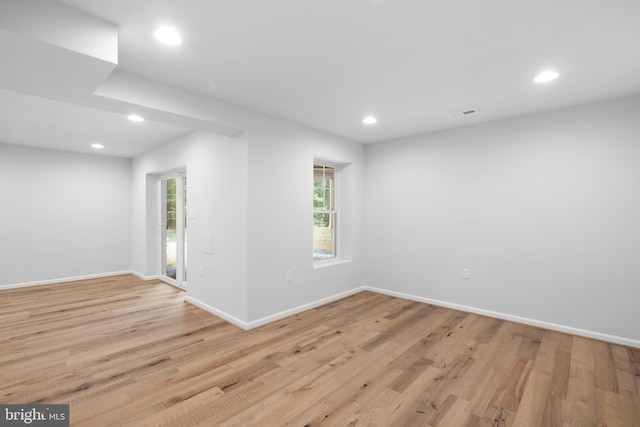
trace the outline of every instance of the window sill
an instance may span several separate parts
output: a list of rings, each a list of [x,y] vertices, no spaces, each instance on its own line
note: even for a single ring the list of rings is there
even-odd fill
[[[329,267],[333,266],[352,262],[353,261],[349,259],[331,258],[333,259],[321,260],[315,260],[314,263],[314,269]]]

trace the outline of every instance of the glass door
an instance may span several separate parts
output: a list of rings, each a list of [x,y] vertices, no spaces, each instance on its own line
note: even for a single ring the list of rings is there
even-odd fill
[[[165,280],[182,287],[186,286],[186,186],[186,176],[183,172],[161,178],[161,211],[162,221],[161,225],[162,257],[162,269],[161,274]]]

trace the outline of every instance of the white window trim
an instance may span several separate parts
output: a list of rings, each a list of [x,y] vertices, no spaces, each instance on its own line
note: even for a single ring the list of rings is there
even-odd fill
[[[314,269],[318,269],[333,266],[352,262],[352,260],[351,259],[347,259],[335,257],[335,258],[326,259],[320,260],[314,260]]]
[[[334,257],[326,259],[313,259],[314,268],[320,268],[343,263],[351,261],[342,257],[341,233],[342,223],[341,200],[341,192],[340,188],[341,184],[341,165],[338,163],[314,158],[313,165],[319,165],[333,168],[334,172],[334,209],[336,214],[335,237],[334,247],[336,254]]]

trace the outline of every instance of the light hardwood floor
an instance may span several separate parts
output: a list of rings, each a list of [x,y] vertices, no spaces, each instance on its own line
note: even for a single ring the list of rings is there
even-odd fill
[[[185,293],[161,282],[144,282],[130,275],[84,281],[0,291],[0,403],[70,403],[71,425],[98,427],[112,425],[152,426],[454,426],[577,426],[640,426],[640,350],[366,292],[245,332],[183,301]]]

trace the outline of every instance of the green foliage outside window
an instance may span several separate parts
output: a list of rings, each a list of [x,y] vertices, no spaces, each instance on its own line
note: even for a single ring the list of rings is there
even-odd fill
[[[330,224],[330,214],[325,211],[331,210],[331,201],[330,192],[331,184],[330,180],[316,180],[314,183],[313,202],[314,210],[314,227],[328,227]]]

